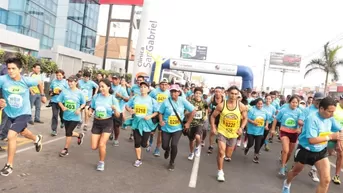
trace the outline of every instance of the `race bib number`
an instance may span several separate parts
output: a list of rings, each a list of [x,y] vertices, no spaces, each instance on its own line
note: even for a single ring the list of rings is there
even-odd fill
[[[53,93],[55,94],[59,94],[61,90],[59,87],[57,87],[53,89]]]
[[[238,122],[237,120],[229,119],[225,118],[227,119],[224,119],[223,123],[226,128],[226,129],[229,133],[233,133],[233,129],[237,128],[238,126]]]
[[[296,125],[296,121],[292,118],[288,118],[287,120],[286,118],[285,125],[287,127],[295,127]]]
[[[8,102],[11,107],[16,108],[21,108],[23,105],[23,99],[20,95],[16,94],[10,94],[8,97]]]
[[[106,118],[107,117],[107,113],[105,108],[103,107],[97,107],[95,111],[95,113],[96,117],[101,118]]]
[[[67,100],[65,103],[65,107],[69,110],[71,111],[75,111],[76,109],[76,102],[75,102],[71,100]]]
[[[179,120],[176,115],[172,115],[168,117],[168,125],[173,126],[177,126],[181,124]]]
[[[256,122],[258,127],[263,127],[265,123],[265,122],[264,118],[260,117],[258,117],[255,119],[255,123]]]
[[[319,135],[321,137],[325,137],[330,135],[332,133],[330,132],[320,132]],[[320,144],[320,145],[324,145],[328,143],[326,141],[321,143]]]
[[[134,108],[136,115],[146,115],[147,113],[147,105],[140,105],[136,104]]]
[[[157,101],[158,103],[162,103],[165,99],[167,99],[168,96],[165,94],[158,94],[157,97]]]
[[[198,120],[203,118],[203,112],[201,111],[197,111],[194,116],[195,117],[193,118]]]
[[[343,127],[343,120],[339,122],[341,127]]]
[[[86,101],[88,101],[89,100],[88,91],[89,90],[83,89],[82,92],[84,96]]]

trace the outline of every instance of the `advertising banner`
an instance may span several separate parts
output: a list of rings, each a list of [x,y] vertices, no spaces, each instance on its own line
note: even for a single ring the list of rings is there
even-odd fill
[[[301,57],[300,55],[294,54],[287,54],[280,52],[272,52],[270,55],[269,69],[284,69],[291,70],[300,71]]]
[[[181,45],[180,54],[180,58],[185,59],[203,60],[206,60],[207,56],[207,47],[205,46],[195,46],[184,44]]]

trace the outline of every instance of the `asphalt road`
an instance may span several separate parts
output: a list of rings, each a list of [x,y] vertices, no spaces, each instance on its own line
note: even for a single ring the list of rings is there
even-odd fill
[[[238,149],[234,152],[233,161],[224,163],[224,169],[226,181],[220,184],[216,180],[217,169],[215,154],[209,156],[204,150],[201,155],[196,187],[191,189],[189,185],[193,162],[187,160],[188,153],[188,139],[184,136],[180,141],[175,171],[171,172],[166,169],[169,162],[162,157],[156,158],[150,153],[143,151],[143,164],[138,168],[132,167],[135,157],[133,143],[128,141],[129,130],[121,130],[120,147],[114,147],[110,141],[107,147],[107,155],[104,172],[99,172],[95,170],[98,159],[98,152],[90,149],[90,131],[87,132],[83,145],[78,146],[75,138],[69,152],[69,156],[62,158],[58,155],[64,145],[64,130],[60,129],[57,137],[50,137],[50,121],[51,113],[50,109],[42,111],[42,120],[46,124],[29,126],[33,132],[44,134],[44,144],[42,152],[36,153],[31,142],[24,139],[18,141],[19,145],[15,159],[14,172],[8,177],[0,177],[0,192],[15,193],[23,192],[28,193],[61,193],[65,192],[82,193],[92,193],[96,192],[109,193],[142,193],[156,192],[163,193],[205,193],[213,192],[248,193],[280,193],[283,179],[278,176],[278,168],[277,161],[280,144],[273,142],[271,152],[262,152],[259,165],[252,162],[252,153],[244,157],[242,149]],[[316,184],[307,175],[310,168],[308,167],[292,182],[292,193],[306,193],[315,192]],[[329,193],[335,193],[342,192],[342,187],[331,183]],[[0,162],[6,164],[6,153],[0,153]],[[5,144],[1,141],[0,146]]]

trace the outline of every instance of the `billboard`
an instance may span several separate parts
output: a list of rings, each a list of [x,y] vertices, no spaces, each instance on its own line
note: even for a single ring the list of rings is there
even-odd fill
[[[184,44],[181,45],[180,54],[180,58],[185,59],[203,60],[206,60],[207,56],[207,47],[205,46],[195,46]]]
[[[99,3],[102,4],[108,4],[123,5],[134,5],[141,6],[143,5],[143,1],[145,0],[99,0]]]
[[[280,69],[293,70],[300,71],[301,56],[296,54],[287,54],[280,52],[271,52],[270,56],[269,67],[269,68],[274,69]]]

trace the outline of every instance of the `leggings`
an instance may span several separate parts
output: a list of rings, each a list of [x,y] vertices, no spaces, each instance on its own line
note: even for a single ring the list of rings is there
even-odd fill
[[[173,133],[169,133],[162,131],[162,149],[166,151],[170,151],[171,150],[170,164],[174,164],[175,159],[177,154],[178,149],[177,148],[179,140],[182,134],[182,131],[178,131]]]
[[[254,145],[255,150],[254,152],[255,154],[259,154],[260,148],[261,148],[261,144],[264,136],[262,135],[258,136],[249,134],[247,134],[248,139],[248,143],[246,148],[249,149]]]
[[[139,148],[141,147],[145,148],[147,147],[147,143],[151,132],[142,132],[143,136],[142,137],[137,129],[134,129],[133,132],[134,142],[134,146],[135,148]]]

